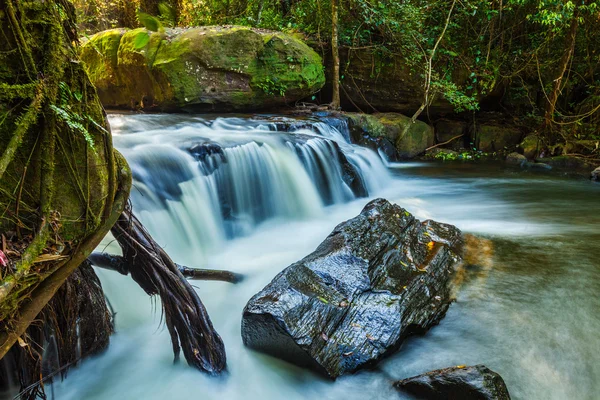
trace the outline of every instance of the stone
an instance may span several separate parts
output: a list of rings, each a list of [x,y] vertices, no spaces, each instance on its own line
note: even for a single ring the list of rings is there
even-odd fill
[[[363,114],[359,113],[343,113],[348,119],[348,125],[353,143],[364,145],[371,141],[377,142],[377,148],[383,148],[390,143],[394,145],[396,152],[395,157],[400,160],[410,159],[425,152],[427,148],[434,144],[434,132],[432,127],[425,123],[418,120],[413,123],[409,117],[396,113]],[[389,153],[389,149],[384,150]]]
[[[332,378],[372,365],[381,358],[398,349],[408,334],[425,332],[443,318],[451,302],[451,283],[455,263],[459,261],[463,242],[462,234],[456,227],[429,220],[421,222],[404,209],[383,199],[376,199],[367,204],[358,216],[338,225],[313,253],[283,270],[262,290],[250,299],[244,310],[242,322],[242,338],[246,346],[302,366],[309,367]]]
[[[465,147],[465,141],[467,130],[467,123],[463,121],[444,119],[440,119],[435,125],[435,135],[436,143],[444,143],[450,141],[452,141],[443,146],[449,148],[455,150]],[[463,134],[465,136],[458,137]]]
[[[523,153],[526,158],[531,160],[536,158],[538,156],[540,148],[540,141],[538,135],[527,135],[522,141],[519,145],[519,148],[522,149]]]
[[[395,382],[394,387],[401,391],[422,399],[433,400],[459,399],[464,400],[510,400],[510,395],[501,376],[483,365],[474,366],[460,366],[437,370]]]
[[[506,158],[506,163],[512,165],[523,166],[528,163],[528,162],[527,158],[523,155],[516,152],[511,152]]]
[[[600,167],[598,167],[592,171],[590,177],[592,181],[600,182]]]
[[[472,139],[477,150],[485,152],[495,152],[518,145],[521,141],[522,133],[517,127],[496,121],[487,121],[476,123],[472,129]]]
[[[298,38],[283,33],[235,26],[167,29],[163,32],[151,32],[143,28],[131,30],[115,29],[101,32],[91,37],[81,48],[81,58],[104,106],[108,108],[124,108],[173,111],[183,110],[198,111],[249,111],[291,104],[318,91],[326,83],[321,57]]]
[[[376,49],[356,49],[340,48],[340,64],[342,68],[341,73],[344,77],[341,81],[341,88],[340,93],[343,109],[357,109],[363,112],[396,112],[411,116],[418,110],[422,103],[424,95],[424,79],[421,73],[413,69],[406,61],[406,55],[401,50],[394,54],[381,52]],[[434,96],[432,103],[422,114],[432,116],[447,115],[455,113],[455,106],[442,95]],[[473,83],[469,77],[470,71],[459,66],[452,69],[450,79],[459,87],[464,87]],[[326,54],[327,78],[330,79],[333,65],[330,54]],[[328,81],[328,88],[332,84]]]

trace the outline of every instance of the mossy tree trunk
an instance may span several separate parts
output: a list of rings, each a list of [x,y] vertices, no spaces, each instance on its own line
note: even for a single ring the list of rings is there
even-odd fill
[[[3,236],[3,251],[8,257],[8,263],[0,268],[0,359],[6,354],[74,270],[83,262],[110,229],[124,209],[131,181],[127,163],[114,149],[104,112],[96,93],[76,55],[74,44],[77,40],[73,7],[68,0],[41,1],[0,0],[0,218],[0,232]]]
[[[224,346],[198,296],[167,255],[154,241],[125,206],[131,185],[131,174],[125,159],[114,149],[105,113],[74,48],[77,39],[73,6],[68,0],[33,2],[21,0],[0,0],[0,221],[1,246],[0,269],[0,360],[18,342],[21,347],[33,345],[41,349],[40,335],[28,328],[36,318],[51,325],[41,312],[65,282],[87,258],[111,228],[117,229],[117,238],[129,263],[131,274],[149,295],[159,295],[162,301],[165,321],[171,337],[176,358],[181,348],[189,364],[214,375],[225,368],[226,362]],[[67,293],[58,301],[62,308],[80,312],[78,296],[71,296]],[[73,319],[63,318],[55,324],[60,330],[57,336],[69,335]],[[100,325],[109,332],[111,328],[105,322],[106,308],[98,307]],[[32,370],[40,377],[38,357]],[[144,255],[127,257],[137,251]],[[71,359],[59,356],[60,362]]]

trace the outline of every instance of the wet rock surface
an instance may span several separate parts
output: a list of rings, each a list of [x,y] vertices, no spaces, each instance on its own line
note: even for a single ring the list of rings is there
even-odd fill
[[[453,226],[432,221],[419,221],[404,209],[383,199],[376,199],[365,206],[360,215],[338,225],[313,253],[288,267],[260,292],[252,297],[245,308],[242,323],[242,338],[247,346],[302,366],[310,367],[333,378],[369,365],[398,348],[407,335],[418,332],[424,332],[443,318],[451,302],[450,288],[454,263],[458,261],[462,240],[461,232]]]
[[[591,180],[593,181],[600,182],[600,167],[599,167],[595,169],[591,172]]]
[[[461,366],[437,370],[395,382],[394,386],[401,391],[412,395],[419,399],[438,400],[458,399],[463,400],[510,400],[510,395],[501,376],[483,365]]]

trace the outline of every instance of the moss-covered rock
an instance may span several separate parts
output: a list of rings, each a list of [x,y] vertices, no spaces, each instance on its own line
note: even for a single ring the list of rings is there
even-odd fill
[[[524,156],[528,159],[533,159],[537,157],[540,149],[540,140],[539,136],[535,135],[527,135],[522,141],[519,145],[520,148],[523,152]]]
[[[105,106],[113,108],[134,108],[168,110],[187,109],[223,111],[248,111],[292,103],[317,91],[324,85],[325,79],[321,58],[301,40],[286,34],[243,27],[202,27],[189,29],[174,29],[163,32],[150,32],[143,28],[132,30],[117,29],[98,33],[82,46],[81,56]]]
[[[496,152],[508,148],[512,148],[518,145],[521,141],[523,134],[519,128],[513,125],[507,123],[501,119],[488,119],[487,116],[481,116],[478,122],[474,123],[471,127],[470,131],[471,135],[471,140],[477,150],[485,152]]]
[[[393,113],[364,114],[356,113],[347,113],[349,127],[353,141],[360,144],[366,139],[373,138],[379,141],[387,140],[393,144],[396,150],[398,159],[410,159],[422,153],[434,143],[434,132],[432,127],[425,123],[420,121],[412,122],[410,118],[401,114]]]

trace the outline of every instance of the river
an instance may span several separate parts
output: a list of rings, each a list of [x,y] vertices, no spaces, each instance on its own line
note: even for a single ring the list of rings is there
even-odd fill
[[[246,275],[243,283],[193,282],[225,344],[229,370],[219,378],[209,377],[181,363],[174,364],[168,332],[160,324],[160,301],[149,299],[131,279],[105,270],[97,271],[116,315],[116,332],[107,351],[86,361],[69,372],[68,379],[54,384],[52,390],[56,399],[284,399],[399,399],[390,382],[434,369],[463,364],[484,364],[503,376],[514,399],[595,399],[600,391],[600,219],[600,185],[551,173],[518,170],[499,164],[384,163],[374,152],[348,144],[344,125],[327,121],[232,117],[111,114],[115,146],[127,157],[135,177],[132,199],[136,214],[176,262],[194,267],[226,269]],[[468,271],[444,320],[425,335],[408,339],[398,353],[382,361],[376,369],[345,376],[334,382],[243,346],[240,334],[241,313],[247,301],[285,267],[312,252],[337,224],[356,215],[371,198],[384,197],[422,218],[455,224],[462,230],[491,239],[495,252],[486,265]],[[115,252],[117,246],[107,237],[101,247]],[[348,176],[348,164],[355,173]]]

